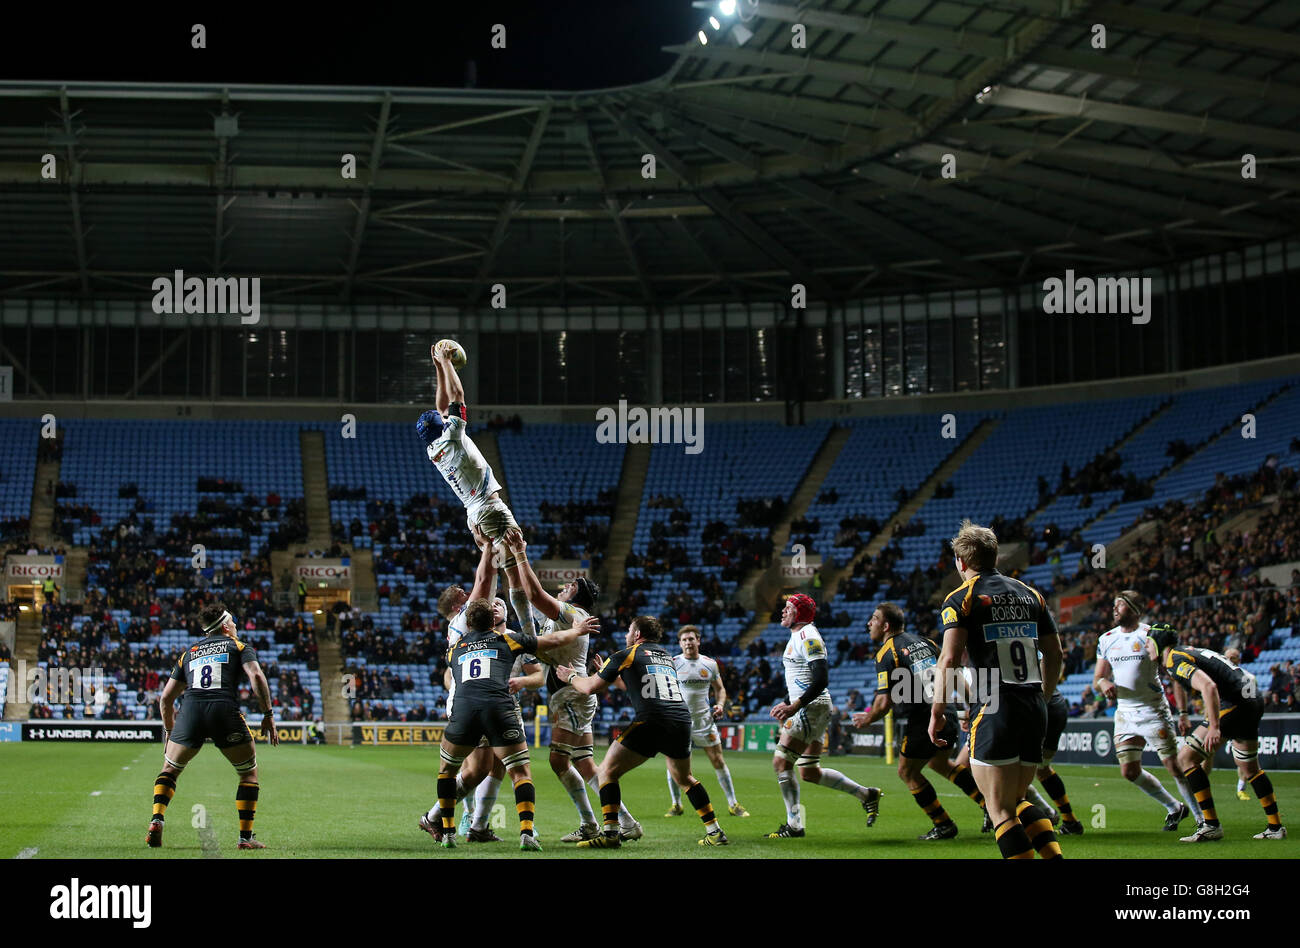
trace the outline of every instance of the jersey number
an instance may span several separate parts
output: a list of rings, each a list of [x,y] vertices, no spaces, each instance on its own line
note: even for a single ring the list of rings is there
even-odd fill
[[[220,687],[221,683],[220,670],[220,666],[213,664],[204,664],[195,679],[194,686],[203,689],[209,689],[213,687]]]
[[[997,640],[1000,671],[1005,680],[1019,684],[1026,683],[1041,682],[1041,676],[1038,666],[1036,651],[1033,638],[1007,638]]]
[[[641,694],[642,698],[679,702],[683,700],[678,681],[665,673],[643,674]]]
[[[464,676],[464,680],[475,680],[490,677],[490,670],[491,660],[484,658],[472,658],[466,665],[466,670]]]

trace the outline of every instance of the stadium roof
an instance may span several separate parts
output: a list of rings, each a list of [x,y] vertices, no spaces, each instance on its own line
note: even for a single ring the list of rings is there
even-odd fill
[[[809,4],[739,0],[743,31],[726,19],[707,45],[685,36],[667,73],[642,84],[582,92],[146,83],[0,82],[0,294],[139,297],[170,272],[262,277],[264,299],[484,305],[490,283],[506,283],[511,303],[648,305],[787,297],[792,279],[806,284],[811,298],[850,299],[882,292],[1004,285],[1072,268],[1118,271],[1238,247],[1296,232],[1300,170],[1300,9],[1286,0],[1119,4],[1076,0],[841,0]],[[41,180],[36,156],[56,155],[58,180]],[[343,154],[356,157],[356,180],[340,175]],[[793,24],[806,27],[807,49],[792,48]],[[1257,159],[1257,178],[1242,178],[1245,153]],[[945,154],[955,159],[955,180],[939,174]],[[1095,23],[1105,25],[1105,49],[1093,48]],[[656,178],[642,177],[646,154],[655,156]],[[716,4],[699,4],[701,24]]]

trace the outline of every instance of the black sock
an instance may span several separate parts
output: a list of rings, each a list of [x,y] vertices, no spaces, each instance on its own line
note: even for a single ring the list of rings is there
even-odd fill
[[[176,787],[176,780],[171,774],[161,773],[155,778],[153,802],[153,819],[165,820],[165,811],[175,793]]]
[[[697,782],[689,788],[686,794],[688,800],[695,809],[700,818],[707,828],[716,823],[716,818],[707,792],[701,783]]]
[[[444,774],[439,775],[437,782],[437,790],[440,816],[442,824],[442,829],[446,832],[454,832],[455,828],[456,779],[454,774]]]
[[[1053,769],[1049,776],[1040,780],[1041,784],[1053,800],[1064,821],[1073,821],[1077,819],[1073,813],[1062,778]]]
[[[956,766],[951,771],[948,779],[958,787],[979,806],[984,807],[984,796],[978,788],[970,768],[966,766]]]
[[[1195,765],[1184,772],[1184,776],[1190,789],[1200,808],[1204,822],[1208,825],[1216,827],[1220,825],[1215,807],[1208,777],[1200,765]]]
[[[514,784],[515,801],[520,824],[521,835],[534,835],[535,798],[535,787],[530,778],[524,778]]]
[[[1059,859],[1062,855],[1060,847],[1050,822],[1040,808],[1026,800],[1020,802],[1017,808],[1017,817],[1022,826],[1031,845],[1043,859]]]
[[[253,834],[253,826],[259,793],[259,784],[240,783],[237,790],[237,807],[241,839],[246,840],[251,838]]]
[[[1270,779],[1262,769],[1254,776],[1250,778],[1248,782],[1256,794],[1265,813],[1270,827],[1281,825],[1280,816],[1272,784]]]
[[[998,846],[1004,859],[1033,859],[1033,848],[1024,828],[1017,819],[1012,818],[1004,821],[995,828],[995,834]]]
[[[935,826],[940,826],[951,821],[942,804],[938,801],[937,794],[932,785],[925,778],[921,778],[923,786],[911,790],[914,800],[931,819]]]
[[[619,815],[621,799],[621,791],[618,781],[611,781],[600,786],[599,792],[605,835],[617,836],[619,832]]]

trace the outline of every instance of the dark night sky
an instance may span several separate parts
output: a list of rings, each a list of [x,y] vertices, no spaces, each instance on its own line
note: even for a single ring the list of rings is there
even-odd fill
[[[539,0],[528,2],[426,0],[406,3],[335,1],[320,4],[200,5],[129,5],[74,8],[70,15],[51,14],[39,5],[16,4],[5,13],[13,28],[0,63],[0,79],[328,84],[464,87],[467,60],[476,60],[478,89],[590,89],[645,81],[663,73],[673,60],[658,48],[689,39],[708,15],[685,0]],[[207,50],[190,49],[190,28],[195,22],[207,26]],[[490,48],[491,25],[500,22],[507,27],[507,49]]]

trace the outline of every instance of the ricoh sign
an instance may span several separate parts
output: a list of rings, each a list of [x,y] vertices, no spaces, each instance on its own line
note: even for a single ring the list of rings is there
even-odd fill
[[[46,579],[61,580],[64,575],[63,557],[14,555],[7,558],[6,563],[5,576],[10,584],[39,583]]]
[[[536,572],[540,582],[546,585],[561,585],[576,581],[579,578],[590,578],[590,572],[589,561],[542,560],[537,563]]]
[[[295,578],[306,583],[309,588],[313,587],[346,588],[352,586],[352,578],[350,562],[341,560],[313,560],[308,563],[298,564],[295,569]]]

